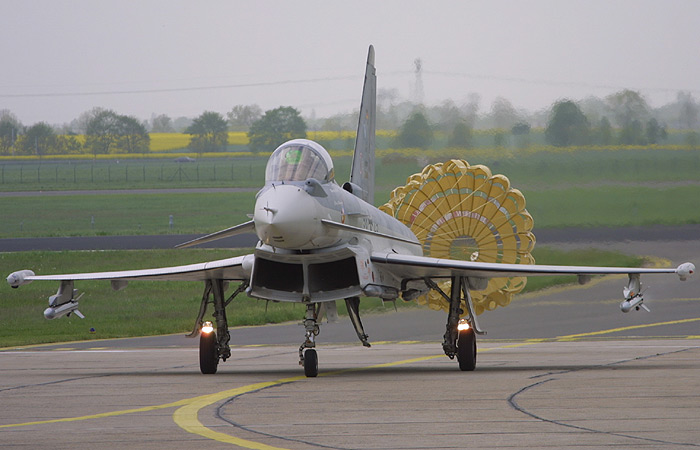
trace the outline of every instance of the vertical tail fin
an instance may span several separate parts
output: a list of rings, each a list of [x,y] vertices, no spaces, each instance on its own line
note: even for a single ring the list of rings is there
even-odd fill
[[[374,204],[374,172],[376,117],[376,71],[374,65],[375,56],[373,46],[369,46],[367,62],[356,140],[352,165],[350,181],[354,188],[359,188],[357,193],[360,198],[370,204]]]

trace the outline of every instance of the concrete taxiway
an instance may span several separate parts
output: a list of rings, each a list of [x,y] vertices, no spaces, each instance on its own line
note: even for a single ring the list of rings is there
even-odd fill
[[[693,448],[700,444],[700,340],[682,339],[547,341],[481,342],[478,369],[471,373],[460,372],[454,362],[439,354],[437,343],[381,343],[368,350],[356,345],[326,345],[321,350],[321,376],[307,380],[296,363],[296,346],[237,347],[215,376],[197,374],[197,349],[192,347],[104,349],[99,342],[85,350],[35,348],[1,352],[0,403],[0,444],[5,448],[190,448],[197,446],[206,448],[307,449],[321,448],[344,449],[565,448],[585,447],[660,448]]]

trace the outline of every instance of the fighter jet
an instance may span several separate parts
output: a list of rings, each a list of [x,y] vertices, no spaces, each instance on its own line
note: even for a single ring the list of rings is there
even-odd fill
[[[447,356],[458,361],[459,368],[464,371],[475,370],[477,356],[476,335],[481,334],[471,293],[485,289],[491,278],[562,274],[578,275],[580,282],[586,282],[592,275],[628,274],[628,281],[620,308],[624,312],[645,307],[641,291],[640,274],[676,273],[683,281],[695,271],[694,264],[686,263],[676,268],[638,268],[555,266],[482,262],[475,251],[468,260],[437,258],[424,255],[425,246],[403,222],[373,206],[376,92],[375,51],[370,45],[367,62],[350,180],[341,185],[336,182],[332,156],[319,144],[307,139],[296,139],[283,143],[272,153],[266,166],[264,186],[257,194],[251,221],[179,245],[188,247],[243,233],[255,232],[259,241],[252,254],[198,264],[142,270],[54,275],[37,275],[30,270],[16,271],[6,278],[13,289],[34,281],[55,281],[60,283],[57,293],[49,298],[49,306],[43,314],[49,319],[75,314],[82,317],[78,309],[79,295],[73,284],[85,280],[110,280],[113,289],[121,290],[134,280],[199,281],[204,282],[204,291],[192,336],[200,338],[199,360],[201,373],[215,373],[219,363],[231,357],[226,307],[239,294],[244,292],[251,298],[269,301],[302,303],[306,308],[304,322],[305,335],[299,350],[299,361],[307,377],[318,376],[318,358],[316,346],[321,314],[336,315],[336,300],[344,300],[359,340],[369,348],[370,343],[360,318],[360,298],[377,297],[386,300],[411,300],[432,290],[437,291],[449,305],[442,348]],[[213,307],[214,323],[203,320],[210,303]],[[448,293],[438,284],[438,280],[451,280]],[[239,283],[228,296],[227,290],[230,283]]]

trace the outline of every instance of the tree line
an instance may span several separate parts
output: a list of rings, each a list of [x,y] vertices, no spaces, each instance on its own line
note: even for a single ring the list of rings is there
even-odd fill
[[[294,108],[282,106],[268,111],[263,114],[252,114],[245,112],[245,107],[236,108],[232,111],[244,111],[245,123],[240,124],[248,127],[249,150],[253,152],[268,151],[274,150],[280,144],[291,139],[306,137],[307,126],[299,111]],[[189,148],[197,153],[216,151],[225,151],[227,144],[229,125],[234,120],[229,113],[229,121],[225,120],[221,114],[214,112],[208,111],[194,119],[193,123],[183,132],[192,135]]]
[[[60,134],[52,127],[43,121],[26,128],[10,113],[5,111],[0,114],[0,155],[34,155],[41,156],[45,155],[90,153],[94,155],[114,153],[145,153],[149,151],[150,137],[144,125],[136,117],[120,115],[113,111],[100,108],[96,108],[85,113],[81,116],[84,139],[79,139],[77,133]]]
[[[653,109],[638,91],[624,90],[603,98],[590,97],[581,101],[565,100],[556,101],[548,110],[531,114],[515,109],[507,99],[496,98],[487,112],[480,112],[480,96],[471,93],[466,103],[459,106],[449,100],[432,107],[406,102],[397,102],[398,95],[392,90],[380,90],[378,94],[377,119],[379,129],[397,129],[397,137],[393,145],[399,147],[430,148],[438,131],[448,136],[447,146],[465,148],[474,147],[473,130],[487,128],[494,130],[492,146],[503,146],[508,139],[514,139],[518,147],[528,146],[531,128],[544,128],[547,143],[557,146],[582,145],[641,145],[663,143],[670,123],[672,128],[696,130],[700,124],[700,105],[689,92],[679,92],[675,102]],[[249,149],[254,152],[269,151],[286,140],[306,136],[307,129],[338,131],[355,128],[357,121],[357,112],[318,119],[314,118],[304,119],[296,108],[285,106],[263,112],[258,105],[236,105],[225,115],[207,110],[195,119],[178,118],[174,120],[166,115],[153,116],[149,123],[98,107],[85,113],[59,131],[43,121],[26,128],[7,110],[0,110],[0,155],[32,155],[89,153],[94,155],[112,153],[147,153],[150,145],[149,132],[173,132],[177,130],[191,135],[189,150],[199,153],[227,150],[228,131],[248,131]],[[687,145],[700,145],[700,137],[696,131],[686,134]]]
[[[529,137],[532,127],[543,127],[545,142],[553,146],[618,145],[650,145],[663,143],[668,137],[667,124],[663,119],[669,120],[678,129],[686,129],[684,145],[700,146],[700,134],[696,131],[700,123],[700,106],[690,93],[679,92],[675,102],[654,110],[638,91],[622,90],[603,99],[591,97],[579,102],[567,99],[556,101],[548,111],[529,115],[514,108],[506,99],[496,98],[490,112],[484,115],[478,115],[478,99],[474,97],[460,108],[450,101],[430,109],[420,105],[400,105],[405,110],[410,110],[408,117],[397,128],[396,147],[431,148],[437,132],[447,135],[447,147],[469,148],[475,146],[473,130],[488,125],[493,137],[491,144],[496,147],[505,146],[507,139],[513,139],[516,147],[527,147],[531,141]],[[378,106],[379,116],[396,116],[400,106]]]
[[[134,117],[118,114],[111,110],[96,108],[83,114],[74,125],[79,134],[72,130],[61,133],[43,121],[26,128],[8,110],[0,111],[0,155],[45,155],[90,153],[94,155],[116,153],[145,153],[149,152],[150,138],[146,125]],[[229,112],[227,120],[218,112],[206,111],[192,121],[183,131],[191,136],[188,148],[195,153],[226,151],[228,144],[228,132],[231,128],[248,130],[249,148],[252,152],[269,151],[286,140],[306,137],[307,126],[299,111],[291,107],[281,107],[261,113],[260,107],[239,105]],[[171,119],[162,115],[154,118],[152,131],[172,131]]]

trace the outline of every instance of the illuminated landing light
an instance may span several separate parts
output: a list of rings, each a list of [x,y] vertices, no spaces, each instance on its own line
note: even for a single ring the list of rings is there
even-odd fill
[[[465,319],[460,319],[460,320],[457,326],[457,330],[459,331],[463,331],[468,330],[471,328],[467,320]]]
[[[201,329],[201,332],[205,334],[209,334],[213,332],[214,330],[214,328],[212,322],[208,321],[206,322],[204,322]]]

